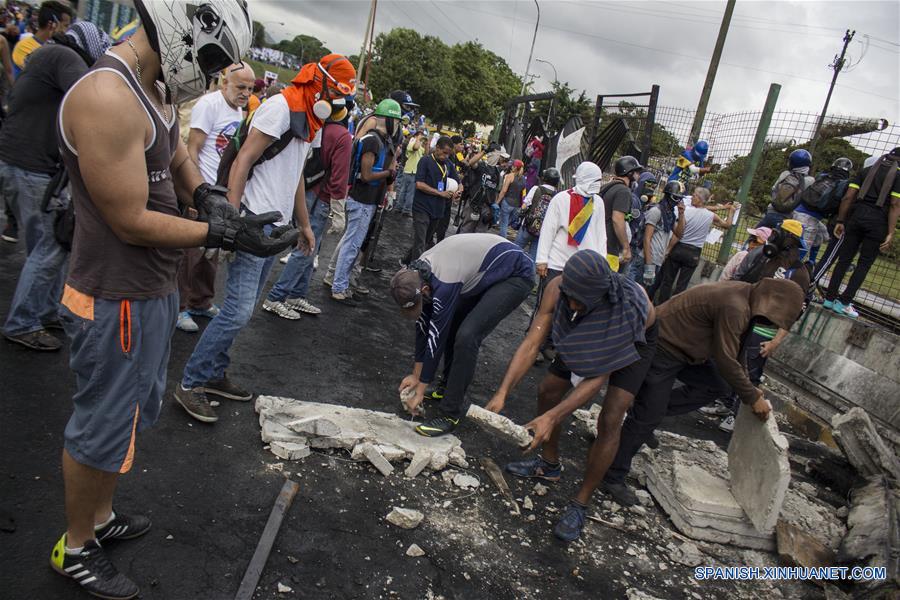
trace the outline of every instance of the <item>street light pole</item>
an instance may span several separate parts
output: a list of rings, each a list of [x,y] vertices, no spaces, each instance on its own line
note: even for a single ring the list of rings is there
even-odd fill
[[[532,42],[526,67],[525,76],[523,79],[523,83],[520,95],[524,95],[529,75],[530,67],[531,62],[540,20],[540,8],[537,0],[534,0],[537,10],[537,17]]]
[[[558,84],[558,80],[557,71],[554,65],[549,61],[541,59],[535,59],[536,62],[539,62],[547,64],[553,69],[554,75],[554,84]]]

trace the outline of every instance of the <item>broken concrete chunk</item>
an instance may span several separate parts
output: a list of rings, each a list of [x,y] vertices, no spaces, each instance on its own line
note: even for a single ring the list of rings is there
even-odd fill
[[[788,441],[779,431],[774,415],[763,422],[754,415],[750,407],[742,402],[728,448],[728,464],[731,492],[757,530],[762,533],[772,533],[777,522],[790,482],[790,464],[788,458]]]
[[[597,424],[599,415],[602,411],[602,407],[596,403],[591,405],[589,409],[581,409],[577,410],[572,414],[577,424],[581,426],[588,434],[592,438],[597,438]]]
[[[319,416],[309,416],[289,422],[285,425],[290,429],[299,433],[307,434],[318,437],[337,437],[341,432],[340,427],[334,422]]]
[[[261,440],[266,443],[276,442],[281,442],[306,443],[306,437],[300,435],[276,421],[265,419],[261,426]]]
[[[694,567],[700,565],[705,561],[706,557],[695,544],[688,542],[684,542],[680,546],[676,546],[670,553],[670,558],[675,562],[690,567]]]
[[[367,443],[362,444],[362,455],[379,471],[385,476],[389,476],[394,471],[393,467],[379,451],[375,446]]]
[[[400,391],[400,401],[403,408],[407,413],[414,414],[410,409],[410,404],[416,395],[416,391],[415,387],[410,387]],[[420,404],[416,409],[415,414],[419,415],[424,413],[423,406]]]
[[[401,449],[389,444],[374,444],[374,448],[386,459],[391,462],[401,460],[406,458],[406,453]]]
[[[454,485],[462,489],[475,489],[479,487],[480,483],[477,477],[462,473],[457,473],[452,480]]]
[[[627,600],[660,600],[655,596],[653,596],[641,590],[634,588],[628,588],[626,591],[626,596]]]
[[[652,497],[648,491],[642,490],[636,490],[635,494],[639,501],[642,506],[649,507],[653,505]]]
[[[472,403],[467,412],[467,418],[507,436],[511,438],[521,447],[531,444],[532,436],[524,427],[518,425],[509,419],[499,414],[494,413]]]
[[[417,510],[395,507],[391,511],[385,518],[390,523],[398,527],[405,529],[412,529],[418,526],[424,518],[424,514]]]
[[[540,483],[536,483],[533,489],[533,493],[537,496],[544,496],[548,493],[549,489],[548,487]]]
[[[865,410],[859,407],[854,407],[844,414],[835,415],[832,420],[833,435],[850,462],[863,477],[886,473],[893,477],[895,481],[900,481],[900,461],[895,453],[891,451],[876,430]]]
[[[409,478],[413,478],[419,475],[424,469],[424,468],[430,464],[432,457],[432,453],[423,449],[416,452],[405,472],[405,476]]]
[[[453,469],[449,469],[441,472],[441,479],[446,483],[450,483],[453,479],[459,472]]]
[[[280,582],[278,582],[277,585],[277,592],[280,593],[289,593],[293,591],[291,587]]]
[[[425,551],[421,547],[414,543],[409,546],[409,547],[406,551],[406,555],[412,557],[420,557],[425,555]]]
[[[522,505],[524,509],[529,510],[533,510],[534,508],[534,504],[532,500],[529,496],[526,496],[523,501]]]
[[[270,446],[270,450],[274,455],[286,460],[298,460],[306,457],[310,455],[311,451],[308,445],[289,442],[279,442],[273,441]]]
[[[851,506],[847,521],[849,532],[840,544],[837,558],[840,563],[860,563],[865,566],[886,568],[887,580],[896,580],[900,573],[900,492],[892,486],[884,475],[868,477],[866,485],[853,491],[851,495]]]
[[[817,539],[801,530],[796,526],[784,521],[778,521],[776,528],[777,549],[780,558],[786,566],[809,567],[828,567],[833,566],[835,558],[834,553],[826,547]]]

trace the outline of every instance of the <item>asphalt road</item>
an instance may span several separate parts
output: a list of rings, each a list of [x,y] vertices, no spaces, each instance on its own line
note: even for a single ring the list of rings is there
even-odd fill
[[[346,454],[316,453],[300,462],[284,464],[284,471],[300,483],[300,490],[286,518],[257,590],[257,598],[486,598],[621,598],[632,586],[662,598],[735,596],[733,584],[696,587],[690,568],[673,564],[663,573],[658,566],[659,556],[645,562],[623,554],[626,543],[647,543],[646,537],[590,523],[583,541],[567,548],[553,539],[550,527],[576,489],[588,441],[570,426],[564,438],[565,478],[535,502],[534,521],[510,515],[476,461],[488,455],[502,465],[518,453],[512,446],[469,423],[457,432],[483,485],[470,496],[432,476],[384,478],[365,463],[353,463]],[[219,422],[210,426],[192,420],[171,397],[199,334],[176,333],[172,342],[168,389],[159,424],[138,438],[134,469],[119,482],[116,510],[149,514],[154,528],[141,539],[108,544],[113,561],[140,585],[144,599],[233,598],[285,475],[266,466],[280,461],[263,448],[252,403],[222,402]],[[322,270],[314,275],[310,298],[324,312],[292,323],[259,310],[233,346],[230,376],[255,392],[395,412],[399,406],[395,387],[411,367],[413,332],[387,297],[387,283],[409,241],[410,221],[389,214],[376,262],[385,271],[364,275],[373,292],[357,309],[332,303],[321,284]],[[0,573],[0,597],[19,600],[87,597],[48,567],[50,549],[65,528],[60,457],[63,430],[70,413],[74,379],[67,366],[68,351],[42,355],[0,340]],[[487,402],[528,322],[523,311],[516,310],[486,341],[479,356],[480,367],[470,391],[473,402]],[[0,244],[0,307],[8,307],[24,257],[23,245]],[[533,368],[509,404],[508,415],[521,424],[533,417],[537,381],[544,370]],[[421,527],[405,532],[383,521],[393,505],[420,509],[427,515]],[[694,415],[666,424],[675,431],[725,442],[725,436]],[[516,498],[530,494],[533,484],[510,481]],[[426,550],[426,557],[409,558],[404,551],[413,541]],[[663,514],[653,508],[651,518],[661,526],[671,528]],[[322,254],[323,264],[336,240],[327,238]],[[288,595],[275,592],[279,582],[294,588]]]

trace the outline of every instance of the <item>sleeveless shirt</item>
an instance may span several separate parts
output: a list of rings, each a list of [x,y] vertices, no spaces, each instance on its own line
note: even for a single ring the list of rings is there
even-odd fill
[[[67,280],[67,285],[85,294],[111,300],[160,298],[177,290],[176,275],[182,251],[178,249],[146,247],[128,244],[117,237],[92,201],[80,172],[77,153],[65,136],[62,122],[67,95],[62,102],[57,123],[63,161],[69,174],[72,200],[75,204],[75,230]],[[72,91],[87,78],[100,71],[116,72],[131,89],[152,124],[153,132],[151,143],[144,149],[149,190],[146,207],[151,210],[175,216],[180,214],[170,168],[179,140],[179,129],[174,107],[170,107],[173,118],[171,123],[165,123],[139,85],[129,67],[117,56],[109,53],[98,59],[92,69],[73,86]]]

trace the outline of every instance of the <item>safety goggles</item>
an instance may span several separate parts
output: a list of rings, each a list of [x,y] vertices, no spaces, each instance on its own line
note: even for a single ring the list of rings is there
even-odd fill
[[[351,96],[355,94],[356,90],[356,79],[351,79],[349,83],[340,82],[330,75],[327,69],[331,64],[323,66],[321,62],[317,64],[320,71],[331,85],[331,87],[345,96]],[[348,59],[342,57],[343,61]]]

